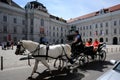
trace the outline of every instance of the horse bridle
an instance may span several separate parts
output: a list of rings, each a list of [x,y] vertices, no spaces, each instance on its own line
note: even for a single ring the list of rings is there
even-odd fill
[[[23,45],[21,41],[20,44],[17,45],[17,50],[22,56],[22,52],[23,54],[26,50],[26,49]],[[23,50],[21,51],[20,51],[22,46]]]
[[[26,49],[23,45],[21,41],[20,44],[17,45],[17,49],[20,54],[21,52],[21,56],[23,52],[24,53],[26,50]],[[34,53],[38,51],[38,55],[39,55],[39,51],[42,47],[43,48],[42,46],[40,49],[40,45],[38,45],[35,50],[34,50],[29,53]],[[22,46],[23,50],[21,51],[20,51]]]

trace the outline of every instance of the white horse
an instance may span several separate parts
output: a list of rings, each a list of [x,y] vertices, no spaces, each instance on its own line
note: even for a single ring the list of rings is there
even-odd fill
[[[15,52],[16,55],[22,55],[26,49],[33,55],[35,56],[39,55],[44,55],[46,56],[46,50],[47,52],[46,47],[46,45],[39,44],[39,43],[28,40],[23,40],[19,42],[18,43],[17,48]],[[71,49],[70,45],[66,44],[60,44],[58,45],[53,45],[49,46],[48,55],[49,56],[56,58],[61,55],[63,55],[63,47],[64,49],[64,54],[66,54],[66,58],[70,58],[68,59],[72,58],[70,57],[71,53]],[[31,74],[31,78],[32,76],[36,71],[37,70],[39,61],[41,61],[42,65],[43,63],[49,70],[51,74],[51,70],[47,62],[46,61],[46,57],[39,57],[39,56],[38,57],[34,57],[35,59],[35,64],[33,70]],[[48,57],[48,59],[52,59],[50,58]]]

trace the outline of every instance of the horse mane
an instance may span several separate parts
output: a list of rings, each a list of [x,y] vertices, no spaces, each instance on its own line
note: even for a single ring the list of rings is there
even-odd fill
[[[26,43],[30,43],[38,45],[40,43],[29,40],[21,40],[20,42]]]

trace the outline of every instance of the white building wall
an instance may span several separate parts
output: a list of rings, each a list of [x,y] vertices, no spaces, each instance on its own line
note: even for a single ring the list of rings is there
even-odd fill
[[[98,38],[99,41],[101,37],[102,38],[103,38],[104,41],[102,42],[106,42],[108,44],[113,44],[113,38],[116,37],[117,37],[117,41],[119,45],[120,43],[120,35],[119,37],[120,33],[120,10],[112,12],[111,12],[104,14],[103,14],[89,18],[81,20],[77,20],[70,23],[70,25],[75,25],[79,31],[82,36],[83,40],[86,41],[88,40],[86,39],[92,38],[94,40],[96,38]],[[116,34],[114,33],[114,29],[116,29]],[[114,21],[116,21],[116,25],[114,25]],[[108,30],[108,34],[106,34],[106,30]],[[106,26],[106,23],[108,23],[108,26]],[[90,31],[91,33],[93,35],[90,35]],[[96,32],[97,30],[97,34],[96,36]],[[102,33],[102,34],[99,33],[103,32]],[[102,23],[102,28],[101,26]],[[97,28],[96,26],[97,24]],[[88,25],[88,29],[87,27]],[[90,27],[91,25],[91,29]],[[107,41],[106,39],[107,37]]]

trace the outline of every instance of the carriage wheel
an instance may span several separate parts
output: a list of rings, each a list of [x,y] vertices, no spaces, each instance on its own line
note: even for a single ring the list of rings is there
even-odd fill
[[[98,55],[99,57],[100,62],[101,61],[105,61],[106,57],[106,53],[105,50],[101,50]]]
[[[87,57],[88,56],[82,55],[79,60],[79,65],[81,65],[81,66],[85,64],[85,62],[86,64],[88,60]]]

